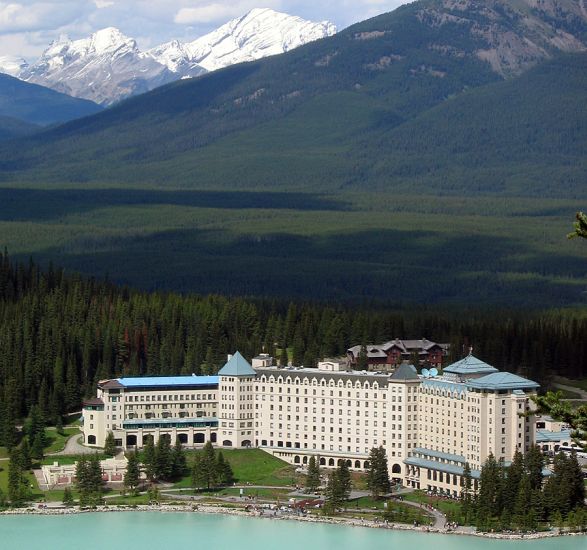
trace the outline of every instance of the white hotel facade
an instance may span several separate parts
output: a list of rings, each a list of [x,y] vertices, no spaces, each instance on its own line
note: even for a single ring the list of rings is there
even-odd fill
[[[118,445],[124,448],[142,447],[148,439],[170,438],[172,445],[178,438],[185,447],[200,447],[207,441],[224,448],[258,447],[294,465],[305,465],[313,454],[324,467],[334,467],[344,459],[352,470],[363,471],[367,467],[370,448],[382,446],[386,449],[391,477],[406,486],[459,494],[464,464],[469,463],[474,481],[478,478],[481,466],[490,453],[508,463],[517,449],[524,454],[537,440],[531,397],[539,387],[535,382],[507,372],[501,372],[471,355],[445,368],[441,377],[423,378],[412,365],[401,364],[393,374],[347,370],[344,364],[333,361],[322,362],[317,369],[272,366],[271,357],[262,355],[254,359],[251,366],[237,351],[216,376],[122,378],[99,382],[96,398],[85,402],[83,410],[83,430],[85,445],[102,447],[109,431],[113,432]]]

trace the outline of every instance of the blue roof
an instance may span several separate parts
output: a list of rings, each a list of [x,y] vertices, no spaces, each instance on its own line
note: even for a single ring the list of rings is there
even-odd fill
[[[237,351],[228,361],[219,372],[219,376],[255,376],[256,372],[241,354]]]
[[[413,452],[416,453],[428,456],[462,463],[466,463],[466,459],[464,456],[460,455],[451,454],[424,448],[413,448]]]
[[[471,355],[470,355],[450,365],[443,369],[443,372],[450,373],[467,375],[474,374],[479,374],[497,372],[499,370],[490,365]]]
[[[466,383],[468,387],[476,389],[503,390],[526,389],[535,389],[539,387],[539,384],[530,380],[508,372],[496,372],[480,378],[471,380]]]
[[[463,475],[464,467],[451,464],[447,464],[415,457],[409,457],[404,460],[404,464],[412,465],[420,467],[458,475]],[[474,480],[480,478],[480,471],[471,468],[471,476]]]
[[[540,443],[549,442],[559,442],[565,440],[571,440],[571,430],[565,430],[557,432],[554,432],[546,430],[536,430],[536,442],[542,442]]]
[[[186,387],[209,386],[217,386],[219,382],[218,376],[195,376],[173,376],[151,377],[137,377],[119,378],[118,382],[122,385],[130,389],[134,388],[171,387]]]

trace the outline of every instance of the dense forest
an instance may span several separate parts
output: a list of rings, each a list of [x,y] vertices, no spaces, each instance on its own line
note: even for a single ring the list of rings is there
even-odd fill
[[[37,405],[48,420],[57,421],[60,415],[79,409],[82,398],[94,394],[96,380],[124,375],[212,374],[224,365],[226,354],[239,349],[248,359],[263,350],[281,358],[286,348],[294,365],[314,366],[319,358],[344,354],[349,345],[384,341],[391,338],[426,338],[451,344],[451,360],[457,359],[472,346],[476,355],[500,368],[523,374],[547,385],[552,374],[558,373],[573,377],[587,376],[587,316],[579,312],[559,311],[528,313],[413,309],[409,311],[390,310],[381,306],[353,308],[335,304],[299,303],[165,293],[145,293],[118,287],[108,282],[67,274],[50,266],[44,271],[34,264],[13,264],[6,253],[0,256],[0,416],[6,424],[12,424],[29,413],[33,405]]]

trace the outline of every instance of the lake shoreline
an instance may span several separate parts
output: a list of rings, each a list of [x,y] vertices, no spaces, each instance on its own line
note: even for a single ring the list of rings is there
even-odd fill
[[[138,512],[181,513],[217,514],[282,521],[295,521],[377,529],[384,529],[435,534],[470,536],[493,539],[508,540],[532,540],[568,536],[585,536],[587,533],[569,532],[541,532],[524,534],[506,533],[480,533],[472,531],[467,531],[463,528],[451,529],[393,523],[377,522],[370,520],[351,518],[286,515],[274,516],[267,513],[254,512],[217,505],[156,505],[116,506],[100,506],[95,509],[82,510],[78,508],[54,507],[43,508],[35,507],[22,508],[1,511],[0,516],[26,515],[55,516],[95,513]]]

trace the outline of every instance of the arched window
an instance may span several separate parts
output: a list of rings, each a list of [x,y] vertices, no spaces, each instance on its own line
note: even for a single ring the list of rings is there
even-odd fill
[[[96,436],[94,435],[89,435],[87,439],[87,443],[91,445],[97,444],[96,443]]]
[[[241,444],[242,447],[251,447],[251,441],[249,440],[243,440]]]
[[[361,464],[359,460],[356,460],[355,462],[355,466],[353,466],[357,469],[360,469],[361,468]]]
[[[194,435],[194,443],[204,443],[205,441],[205,434],[203,433],[197,433],[195,434]]]
[[[392,474],[401,474],[401,465],[399,464],[394,464],[392,467]]]
[[[222,442],[222,446],[226,447],[230,447],[232,446],[232,442],[229,440],[225,440]]]
[[[211,433],[211,435],[210,439],[212,443],[216,443],[217,441],[217,434],[215,433]]]
[[[307,464],[308,462],[308,458],[309,457],[305,456],[303,458],[303,464]]]
[[[326,459],[324,457],[320,457],[320,458],[319,462],[321,466],[325,466],[326,464]]]
[[[294,458],[294,464],[300,464],[300,456],[296,455]]]
[[[328,462],[329,467],[330,466],[334,466],[335,464],[334,459],[332,458],[330,458]]]

